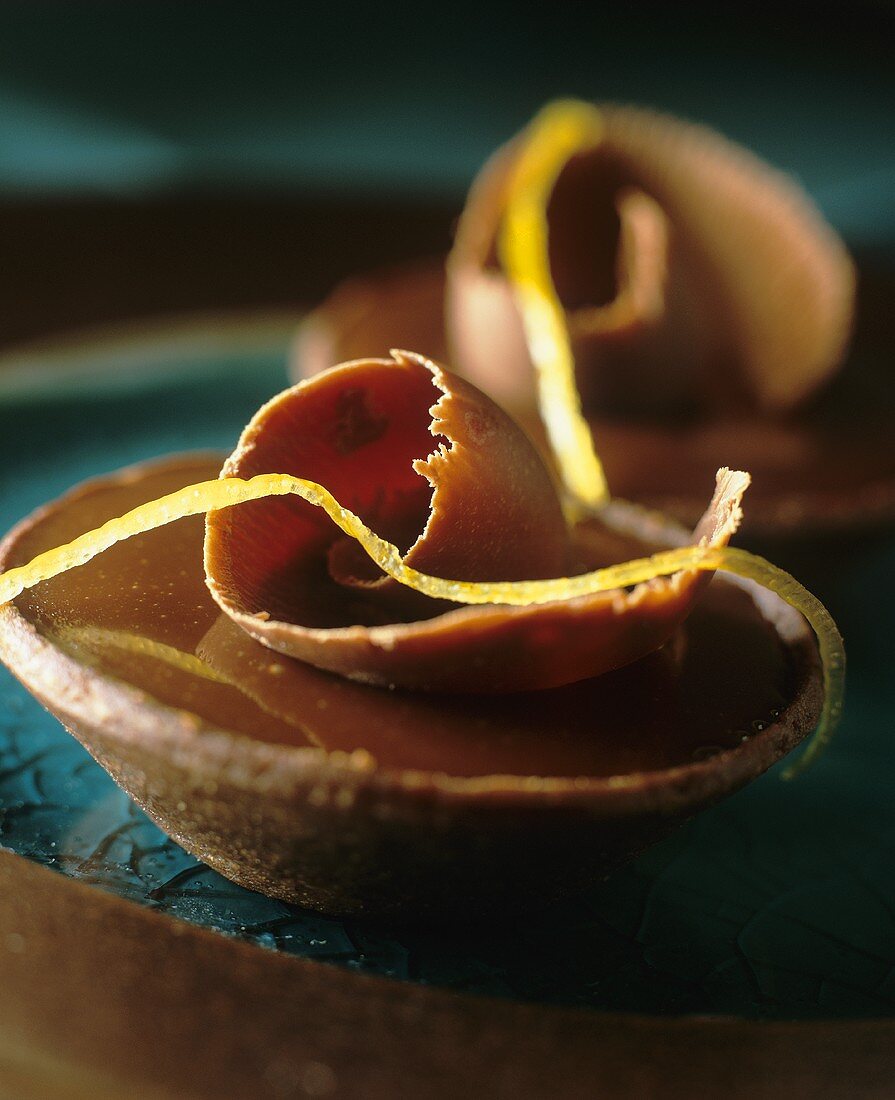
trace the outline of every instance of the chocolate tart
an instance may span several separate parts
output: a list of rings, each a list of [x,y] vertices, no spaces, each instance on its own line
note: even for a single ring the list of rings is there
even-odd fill
[[[618,671],[568,687],[494,698],[395,691],[357,684],[270,652],[221,613],[206,588],[202,565],[203,519],[194,517],[120,543],[91,562],[27,591],[0,610],[0,657],[170,836],[224,874],[248,887],[326,912],[406,919],[443,919],[538,906],[601,877],[683,821],[765,771],[809,734],[820,714],[822,691],[817,645],[802,618],[778,598],[748,582],[715,578],[693,614],[664,648]],[[0,547],[0,568],[9,568],[149,499],[216,474],[222,461],[206,455],[166,459],[87,483],[19,524]],[[646,550],[657,542],[655,529],[645,533]]]
[[[881,529],[895,522],[895,449],[891,444],[891,425],[895,415],[895,387],[891,367],[895,330],[887,304],[895,290],[895,269],[878,256],[858,257],[857,315],[851,349],[843,366],[816,396],[786,416],[772,416],[747,408],[711,415],[694,412],[672,416],[590,416],[594,439],[613,495],[656,509],[691,527],[698,519],[705,501],[694,491],[709,482],[720,462],[751,471],[753,481],[742,531],[744,543],[766,547]],[[356,277],[340,285],[301,325],[293,345],[292,377],[309,377],[345,359],[407,345],[401,336],[412,328],[415,348],[463,367],[446,332],[445,305],[447,286],[443,260],[433,259]],[[532,403],[506,407],[547,450],[543,430]]]

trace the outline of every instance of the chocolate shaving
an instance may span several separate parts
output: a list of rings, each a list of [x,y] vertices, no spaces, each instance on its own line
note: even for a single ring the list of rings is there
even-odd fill
[[[275,497],[209,514],[205,560],[212,593],[222,609],[253,637],[276,650],[359,681],[429,690],[502,692],[552,687],[591,677],[634,661],[661,646],[685,618],[710,574],[687,571],[634,587],[527,606],[458,606],[413,592],[384,576],[358,575],[359,559],[349,558],[336,529],[320,510],[293,498]],[[523,432],[484,395],[434,362],[412,353],[394,352],[395,359],[357,361],[296,386],[267,405],[250,423],[221,476],[247,478],[273,471],[322,482],[375,531],[401,533],[407,566],[456,581],[531,580],[564,576],[574,553],[575,533],[568,528],[551,478]],[[737,527],[747,475],[721,470],[715,497],[694,534],[694,545],[724,546]],[[346,390],[365,393],[363,401],[386,425],[381,436],[349,451],[331,445]]]

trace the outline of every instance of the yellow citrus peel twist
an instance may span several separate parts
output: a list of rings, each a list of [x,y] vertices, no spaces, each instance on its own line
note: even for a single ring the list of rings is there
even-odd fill
[[[533,121],[512,168],[498,243],[501,261],[514,290],[529,351],[536,373],[539,408],[573,519],[596,510],[609,501],[609,491],[589,426],[583,415],[575,375],[575,363],[564,310],[555,289],[550,268],[547,211],[549,199],[560,173],[573,155],[601,144],[604,126],[599,110],[591,105],[574,101],[559,101],[546,107]]]

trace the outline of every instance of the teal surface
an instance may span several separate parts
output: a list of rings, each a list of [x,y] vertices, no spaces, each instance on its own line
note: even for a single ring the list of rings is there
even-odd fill
[[[506,920],[461,931],[400,931],[323,918],[237,888],[187,854],[150,823],[82,749],[0,667],[0,844],[37,862],[148,906],[269,948],[407,980],[539,1001],[655,1013],[725,1013],[751,1017],[803,1018],[891,1016],[895,1011],[895,757],[893,649],[895,538],[869,542],[823,579],[823,594],[838,613],[849,646],[851,669],[845,724],[829,752],[804,778],[786,784],[773,772],[698,819],[587,895],[531,920]],[[184,356],[180,371],[157,374],[158,352],[144,351],[145,385],[116,391],[102,381],[54,400],[22,393],[0,405],[0,529],[80,480],[147,457],[188,449],[229,448],[252,411],[285,382],[284,351]]]

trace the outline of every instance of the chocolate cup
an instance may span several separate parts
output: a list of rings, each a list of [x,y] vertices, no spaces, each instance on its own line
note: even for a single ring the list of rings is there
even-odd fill
[[[362,747],[348,751],[260,740],[125,681],[97,656],[88,658],[53,636],[40,616],[53,601],[41,586],[0,609],[0,656],[22,683],[69,729],[116,781],[173,839],[223,874],[248,888],[329,913],[404,920],[447,920],[540,907],[603,876],[694,814],[754,779],[798,744],[817,723],[823,694],[816,642],[801,617],[776,597],[747,582],[716,582],[747,592],[766,631],[776,634],[787,669],[787,697],[771,724],[708,759],[611,775],[449,775],[442,771],[381,766]],[[208,457],[173,459],[128,470],[86,484],[23,521],[0,546],[0,569],[12,566],[84,519],[84,506],[118,509],[128,494],[133,501],[209,475]],[[132,578],[116,575],[116,548],[89,565],[119,607],[126,607]],[[348,684],[372,703],[356,707],[360,738],[376,707],[388,705],[389,693]],[[201,555],[176,557],[186,543],[166,544],[182,575],[198,572],[190,592],[201,590]],[[346,682],[309,669],[320,690]],[[147,537],[162,538],[190,520]],[[188,537],[201,547],[201,525]],[[470,721],[479,704],[470,698]]]
[[[591,428],[613,495],[657,509],[692,527],[705,507],[701,491],[721,464],[751,471],[752,480],[742,531],[743,541],[766,548],[881,529],[895,523],[895,449],[891,444],[891,425],[895,417],[895,388],[891,368],[895,329],[886,303],[895,291],[895,271],[883,258],[858,254],[858,312],[851,353],[843,368],[818,397],[786,418],[753,413],[649,418],[591,418]],[[448,288],[442,262],[384,270],[344,283],[302,324],[293,346],[292,376],[308,377],[365,347],[364,354],[379,354],[389,346],[403,346],[401,336],[411,316],[416,349],[463,372],[464,364],[446,333],[445,298]],[[546,452],[546,443],[536,410],[531,403],[508,408]],[[499,331],[504,319],[496,306],[489,325]],[[527,356],[516,367],[528,371]]]

